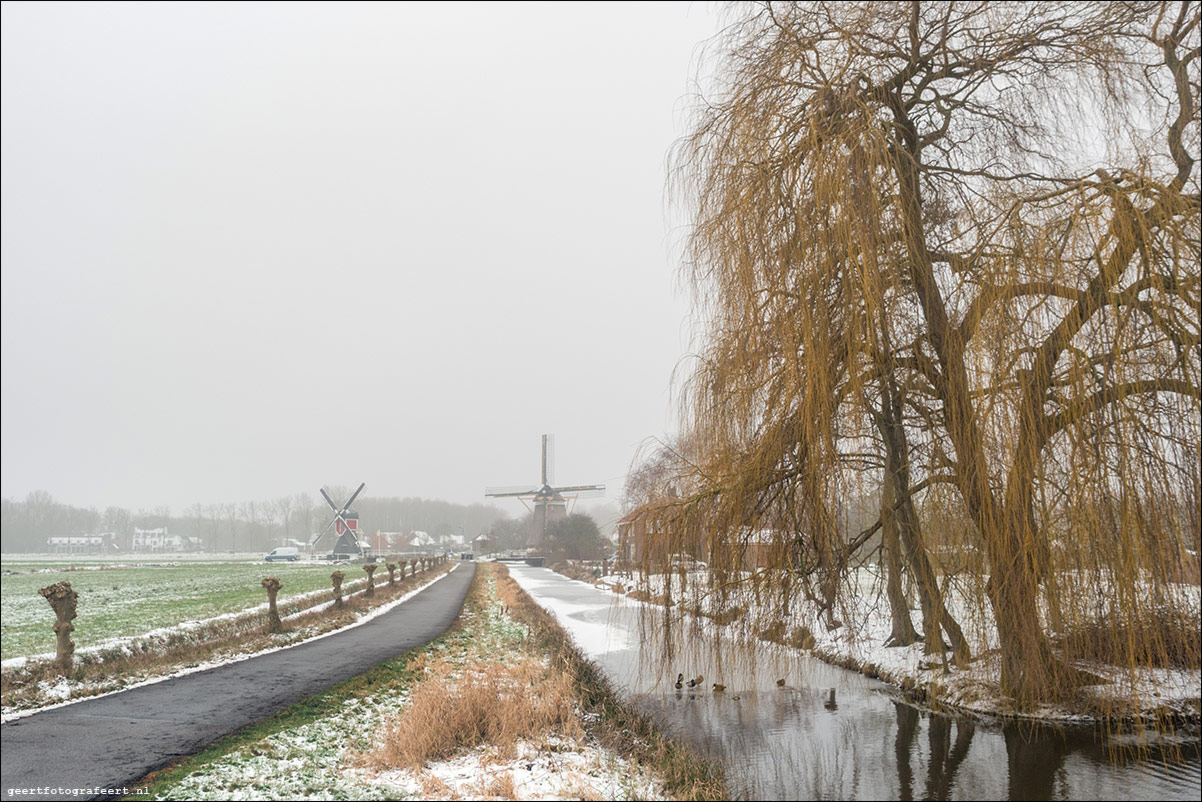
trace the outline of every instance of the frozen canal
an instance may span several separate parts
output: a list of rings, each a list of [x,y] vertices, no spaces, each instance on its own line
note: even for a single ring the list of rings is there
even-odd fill
[[[1198,735],[1146,749],[1137,760],[1120,744],[1089,728],[1014,726],[938,714],[908,704],[887,685],[781,647],[760,643],[752,664],[694,634],[680,639],[674,665],[658,664],[659,644],[640,627],[639,603],[540,568],[510,564],[510,572],[535,599],[553,611],[583,651],[606,671],[612,681],[641,709],[727,767],[732,792],[743,798],[927,799],[1198,799],[1202,778]],[[677,673],[705,678],[696,691],[674,689]],[[714,681],[727,685],[724,693],[715,694],[709,689]],[[1110,759],[1118,748],[1120,761]]]

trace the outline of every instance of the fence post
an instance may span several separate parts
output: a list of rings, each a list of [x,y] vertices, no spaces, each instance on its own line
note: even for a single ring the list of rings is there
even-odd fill
[[[62,581],[42,588],[38,591],[50,604],[56,615],[56,622],[52,628],[57,637],[56,652],[56,660],[65,675],[73,669],[73,654],[75,646],[70,636],[74,629],[72,622],[76,615],[78,593],[73,590],[69,582]]]

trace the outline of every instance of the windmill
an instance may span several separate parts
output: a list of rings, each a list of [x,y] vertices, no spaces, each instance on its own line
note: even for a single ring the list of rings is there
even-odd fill
[[[485,497],[498,498],[518,498],[526,507],[534,512],[535,525],[527,543],[528,548],[537,549],[542,546],[549,526],[556,520],[567,515],[569,502],[574,506],[576,499],[603,496],[606,487],[602,484],[554,487],[554,435],[543,434],[542,439],[542,469],[540,485],[531,489],[529,485],[501,487],[489,487],[485,489]]]
[[[365,487],[365,483],[361,483],[359,487],[339,509],[323,488],[320,489],[321,495],[334,513],[334,517],[323,531],[313,536],[307,545],[311,550],[330,529],[334,527],[339,537],[331,554],[363,555],[365,548],[357,538],[358,516],[357,512],[351,510],[350,506]]]

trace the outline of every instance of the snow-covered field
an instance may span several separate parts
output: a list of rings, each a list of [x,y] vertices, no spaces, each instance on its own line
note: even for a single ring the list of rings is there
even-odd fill
[[[509,750],[482,743],[461,749],[447,759],[428,762],[419,769],[387,765],[375,752],[387,735],[389,724],[406,715],[415,687],[430,676],[467,683],[483,666],[512,664],[530,658],[527,628],[513,620],[501,606],[491,580],[484,605],[464,610],[461,627],[406,658],[387,663],[367,686],[370,691],[331,693],[314,703],[322,711],[316,718],[300,715],[261,737],[245,738],[237,745],[154,788],[157,799],[484,799],[662,799],[662,785],[649,771],[620,757],[590,736],[585,715],[579,712],[582,736],[572,737],[550,733],[523,739]]]
[[[4,722],[27,716],[48,709],[103,695],[107,695],[240,661],[330,635],[361,625],[394,609],[433,582],[446,575],[443,571],[435,570],[419,577],[417,585],[402,595],[357,614],[353,623],[333,629],[309,629],[278,636],[283,642],[270,647],[246,652],[222,653],[212,659],[186,665],[175,665],[160,673],[117,677],[99,682],[78,681],[59,676],[43,682],[41,690],[44,702],[35,707],[18,709],[4,708],[0,718]]]
[[[107,648],[125,639],[144,635],[153,630],[184,626],[266,605],[266,594],[259,582],[264,576],[277,576],[282,582],[279,604],[330,588],[330,564],[229,561],[177,561],[173,556],[169,561],[160,556],[144,562],[104,562],[66,559],[6,560],[0,565],[0,609],[2,613],[0,655],[8,668],[15,658],[52,655],[56,638],[51,630],[56,617],[38,589],[64,580],[79,594],[73,639],[80,650]],[[348,580],[355,576],[348,570]]]

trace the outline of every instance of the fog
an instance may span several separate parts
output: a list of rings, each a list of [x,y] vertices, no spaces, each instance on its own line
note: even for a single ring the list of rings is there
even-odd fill
[[[674,426],[673,371],[688,361],[687,299],[676,285],[679,232],[666,199],[666,155],[684,127],[700,44],[719,28],[714,10],[702,4],[334,4],[131,5],[5,4],[3,10],[2,493],[10,499],[40,488],[73,505],[132,507],[260,498],[366,481],[368,494],[482,502],[484,487],[538,481],[540,433],[555,433],[559,483],[606,483],[613,502],[639,444]]]

